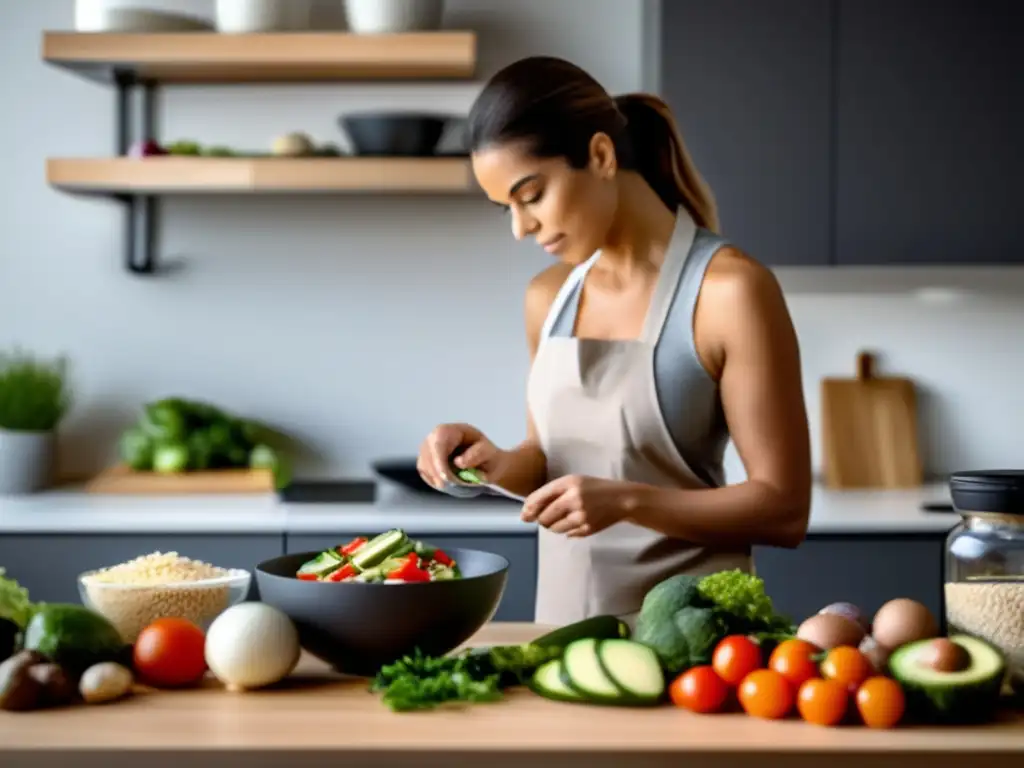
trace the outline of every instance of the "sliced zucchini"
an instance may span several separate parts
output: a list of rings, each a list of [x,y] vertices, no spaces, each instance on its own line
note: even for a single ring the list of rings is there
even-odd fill
[[[640,702],[657,703],[665,692],[665,678],[658,656],[652,648],[634,641],[621,639],[610,639],[600,641],[597,647],[597,656],[604,673],[624,695]]]
[[[586,638],[569,643],[563,654],[561,675],[564,683],[583,698],[596,702],[617,703],[624,699],[625,695],[603,669],[597,650],[599,641],[593,638]]]
[[[628,638],[630,634],[629,627],[614,615],[601,615],[592,617],[567,625],[558,628],[534,640],[533,644],[539,646],[564,648],[574,641],[587,638]]]
[[[538,695],[551,700],[567,702],[579,702],[583,700],[580,694],[567,685],[562,678],[562,664],[560,659],[555,659],[545,663],[535,671],[528,684],[529,689]]]

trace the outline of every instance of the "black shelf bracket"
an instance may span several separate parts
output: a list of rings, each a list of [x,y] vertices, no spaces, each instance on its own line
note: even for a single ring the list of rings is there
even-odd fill
[[[118,156],[126,156],[134,143],[155,140],[156,107],[156,86],[151,82],[140,82],[130,73],[115,73],[117,149]],[[124,252],[125,267],[134,274],[152,274],[156,268],[156,239],[155,232],[157,208],[156,196],[143,194],[119,194],[114,197],[123,203],[125,211]]]

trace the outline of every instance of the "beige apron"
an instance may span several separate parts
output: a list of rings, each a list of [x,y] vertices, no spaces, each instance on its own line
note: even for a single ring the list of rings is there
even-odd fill
[[[550,326],[576,281],[569,279],[554,302],[529,376],[528,401],[547,460],[549,480],[571,474],[681,488],[704,488],[708,486],[694,474],[680,454],[662,417],[655,390],[654,351],[697,231],[693,219],[680,208],[675,231],[654,288],[641,336],[637,340],[615,341],[549,336]],[[699,575],[733,567],[752,572],[751,549],[721,551],[672,538],[624,520],[592,536],[573,539],[538,527],[538,578],[535,622],[559,626],[599,614],[617,615],[632,625],[647,591],[665,578],[683,572]],[[580,281],[597,254],[578,269]]]

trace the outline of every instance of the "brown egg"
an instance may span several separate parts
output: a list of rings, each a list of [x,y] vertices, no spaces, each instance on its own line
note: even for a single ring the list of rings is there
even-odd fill
[[[810,643],[823,650],[829,650],[842,645],[857,647],[866,634],[863,628],[855,622],[841,615],[829,613],[820,613],[805,620],[798,628],[797,637]]]
[[[954,642],[946,638],[936,638],[924,648],[916,660],[920,665],[936,671],[950,673],[962,671],[970,665],[970,655],[966,649]]]
[[[885,603],[875,614],[872,626],[872,635],[877,642],[892,651],[905,644],[919,640],[932,638],[938,636],[938,626],[936,620],[927,607],[916,601],[904,598],[898,598]]]

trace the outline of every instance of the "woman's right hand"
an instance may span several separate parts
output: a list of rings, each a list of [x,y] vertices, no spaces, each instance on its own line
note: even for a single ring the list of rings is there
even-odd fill
[[[501,470],[507,452],[498,449],[479,429],[467,424],[444,424],[435,427],[422,443],[417,461],[417,469],[424,481],[435,488],[440,489],[447,483],[455,480],[450,467],[449,460],[461,469],[475,468],[488,478]],[[450,456],[457,451],[461,451],[453,461]]]

